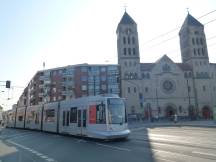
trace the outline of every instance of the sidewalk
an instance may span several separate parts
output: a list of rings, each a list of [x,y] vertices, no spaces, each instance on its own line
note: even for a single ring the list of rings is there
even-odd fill
[[[134,121],[129,123],[129,128],[133,128],[146,127],[153,127],[170,126],[188,126],[199,127],[203,127],[216,128],[216,121],[210,120],[196,120],[194,121],[179,121],[176,123],[175,123],[172,121],[157,121],[153,122],[145,121]]]

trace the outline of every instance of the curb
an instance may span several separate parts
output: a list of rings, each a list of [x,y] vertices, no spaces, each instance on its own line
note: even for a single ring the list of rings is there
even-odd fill
[[[180,127],[184,126],[199,127],[214,128],[216,128],[216,124],[198,124],[182,123],[163,123],[165,124],[161,123],[155,124],[151,123],[147,124],[140,124],[139,122],[140,125],[136,127],[137,126],[133,127],[130,128],[130,123],[129,125],[129,129],[133,129],[136,128],[134,129],[141,127],[151,128],[152,127],[161,127],[165,126],[170,127],[176,127],[174,126]],[[137,124],[133,124],[131,125],[135,125]]]

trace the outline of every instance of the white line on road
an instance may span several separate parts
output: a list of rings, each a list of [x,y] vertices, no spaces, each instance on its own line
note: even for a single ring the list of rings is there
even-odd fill
[[[44,159],[49,162],[58,162],[56,161],[51,158],[50,158],[47,156],[34,150],[23,145],[22,145],[10,140],[8,140],[6,141],[12,144],[22,148],[34,154],[35,155],[39,156],[39,157]]]
[[[204,155],[216,157],[216,154],[206,153],[204,152],[192,151],[192,153]]]
[[[114,149],[122,151],[132,151],[129,149],[120,147],[107,145],[98,143],[96,143],[97,145],[105,147]]]

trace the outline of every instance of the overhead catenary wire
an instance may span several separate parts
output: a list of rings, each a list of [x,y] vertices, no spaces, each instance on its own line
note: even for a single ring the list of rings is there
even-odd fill
[[[147,44],[159,38],[171,33],[179,29],[180,29],[181,26],[179,26],[175,28],[170,30],[171,31],[166,32],[155,37],[143,43],[143,45]],[[204,17],[215,12],[216,12],[216,10],[212,10],[214,11],[211,11],[197,18],[199,19]],[[204,24],[205,25],[206,25],[216,20],[216,19],[214,19]]]

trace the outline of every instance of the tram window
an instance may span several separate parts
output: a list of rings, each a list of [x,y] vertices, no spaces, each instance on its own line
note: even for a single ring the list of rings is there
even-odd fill
[[[46,110],[45,113],[45,121],[48,122],[54,122],[55,120],[55,110],[53,109],[48,109],[50,110]]]
[[[62,123],[64,127],[65,125],[65,111],[63,111],[63,123]]]
[[[66,126],[69,126],[69,123],[70,111],[67,111]]]
[[[22,121],[23,120],[23,116],[19,116],[18,119],[18,121]]]
[[[96,123],[99,124],[105,124],[106,123],[105,112],[105,105],[102,103],[96,106]]]
[[[72,107],[70,110],[70,123],[77,123],[77,107]]]
[[[39,114],[37,112],[35,115],[35,124],[39,124]]]
[[[83,111],[83,127],[86,127],[86,112],[88,111],[84,110]]]

